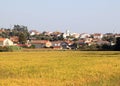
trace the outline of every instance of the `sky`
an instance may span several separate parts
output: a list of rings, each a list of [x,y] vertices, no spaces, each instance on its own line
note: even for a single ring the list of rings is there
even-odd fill
[[[41,32],[44,31],[58,31],[65,32],[66,30],[70,30],[70,32],[83,33],[120,33],[120,0],[0,0],[0,28],[4,27],[5,28],[11,28],[16,24],[23,25],[27,26],[29,30],[37,30]]]

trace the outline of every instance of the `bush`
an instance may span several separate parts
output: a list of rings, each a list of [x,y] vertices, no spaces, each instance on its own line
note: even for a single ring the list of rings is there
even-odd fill
[[[28,46],[22,48],[34,49],[35,49],[35,45],[31,45],[31,46],[28,47]]]
[[[3,46],[5,47],[0,46],[0,52],[11,52],[15,51],[19,51],[23,48],[16,46]]]
[[[11,52],[15,51],[19,51],[23,49],[22,48],[18,46],[7,46],[7,51],[13,51]]]
[[[7,51],[7,47],[0,46],[0,52],[6,52]]]

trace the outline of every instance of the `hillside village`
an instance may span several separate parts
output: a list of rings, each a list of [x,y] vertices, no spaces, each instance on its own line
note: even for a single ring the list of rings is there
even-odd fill
[[[53,32],[48,32],[46,31],[40,32],[36,30],[28,30],[27,26],[19,25],[14,25],[14,27],[9,29],[3,28],[0,29],[0,46],[17,46],[25,48],[34,48],[34,49],[38,48],[42,48],[59,49],[57,50],[66,49],[70,49],[78,50],[76,49],[94,50],[109,50],[113,48],[116,44],[116,38],[118,38],[120,37],[120,33],[104,33],[106,34],[99,33],[95,33],[91,34],[87,33],[72,33],[68,30],[67,29],[64,33],[62,32],[57,31]]]

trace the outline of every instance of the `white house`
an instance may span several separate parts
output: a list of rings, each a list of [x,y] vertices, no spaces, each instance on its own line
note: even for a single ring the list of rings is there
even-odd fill
[[[99,33],[94,33],[93,36],[93,38],[98,39],[102,39],[103,38],[103,34]]]
[[[6,38],[0,38],[0,46],[12,46],[13,44],[13,43],[10,39]]]
[[[82,39],[87,38],[88,38],[92,35],[86,33],[82,33],[81,35],[80,33],[80,38],[84,38]]]
[[[75,38],[79,38],[80,36],[80,34],[76,33],[72,33],[71,36],[73,36]]]
[[[70,31],[69,30],[65,30],[67,31],[63,34],[63,38],[66,39],[67,36],[70,36]]]
[[[85,40],[84,38],[84,43],[87,43],[88,45],[92,45],[91,44],[93,40],[92,38],[86,38]]]
[[[31,36],[35,35],[39,35],[41,33],[35,30],[32,30],[29,32]]]

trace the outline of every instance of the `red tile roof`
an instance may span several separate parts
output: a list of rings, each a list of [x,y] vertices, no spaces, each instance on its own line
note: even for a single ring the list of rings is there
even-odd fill
[[[7,38],[0,38],[0,42],[2,42]]]
[[[11,37],[10,36],[10,40],[12,40],[14,42],[19,42],[19,37],[15,36]]]
[[[36,44],[44,44],[50,41],[44,40],[32,40],[31,43]]]

